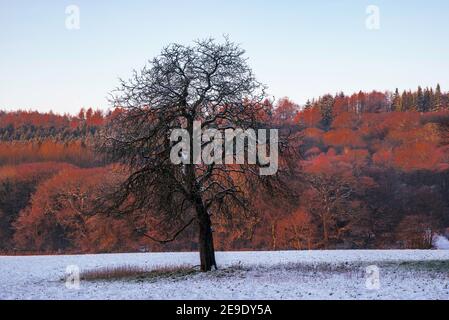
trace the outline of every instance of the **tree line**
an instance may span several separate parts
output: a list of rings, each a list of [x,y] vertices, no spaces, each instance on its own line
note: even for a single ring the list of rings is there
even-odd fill
[[[260,214],[251,218],[232,221],[232,228],[225,219],[217,218],[212,220],[216,247],[221,250],[254,249],[378,248],[430,248],[433,234],[443,233],[449,225],[449,139],[449,114],[445,103],[440,110],[422,113],[417,110],[394,111],[390,94],[371,92],[349,96],[338,94],[334,96],[326,95],[301,108],[290,100],[284,99],[269,107],[265,120],[287,128],[295,127],[300,137],[297,148],[302,156],[296,163],[301,176],[289,182],[289,188],[297,194],[297,199],[281,207],[272,202],[270,193],[256,193],[254,201]],[[5,140],[0,143],[0,158],[3,162],[0,168],[0,249],[5,252],[109,252],[138,250],[193,250],[198,247],[194,238],[195,228],[189,228],[177,241],[163,245],[143,236],[143,230],[151,229],[155,238],[169,236],[172,225],[167,226],[136,214],[126,215],[86,214],[104,189],[111,188],[124,178],[114,164],[99,160],[92,146],[98,131],[106,122],[104,117],[94,130],[81,131],[79,127],[87,125],[83,118],[33,113],[32,120],[17,122],[20,113],[3,112],[0,117],[2,132],[22,133],[17,141]],[[29,138],[23,133],[33,125],[36,133],[45,132],[41,138],[38,133]],[[67,142],[59,134],[65,130],[75,132]],[[80,150],[67,157],[73,147],[70,143],[76,144]],[[56,136],[47,135],[52,126]],[[420,96],[417,90],[412,95]]]

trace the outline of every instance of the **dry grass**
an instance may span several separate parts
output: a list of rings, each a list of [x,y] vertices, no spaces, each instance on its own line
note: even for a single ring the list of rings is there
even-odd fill
[[[420,271],[436,273],[449,275],[449,260],[429,260],[425,261],[403,261],[396,265],[399,268],[405,268],[414,271]]]
[[[152,267],[151,269],[143,267],[128,265],[122,265],[124,266],[108,267],[86,270],[82,270],[80,274],[80,280],[90,281],[105,280],[111,280],[109,281],[126,279],[135,280],[149,280],[159,278],[176,278],[198,273],[199,271],[193,267],[188,265],[172,266],[160,266]]]

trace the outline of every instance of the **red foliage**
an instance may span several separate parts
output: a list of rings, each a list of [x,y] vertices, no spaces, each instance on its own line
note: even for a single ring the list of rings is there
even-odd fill
[[[294,122],[299,124],[308,128],[312,128],[317,126],[320,122],[322,118],[321,114],[318,108],[314,107],[314,108],[307,109],[302,111],[297,114],[294,120]]]
[[[284,124],[291,125],[295,123],[295,118],[299,110],[299,106],[287,98],[282,98],[277,104],[274,111],[274,118],[275,122],[280,124],[280,123]]]
[[[50,140],[46,140],[37,143],[27,142],[0,142],[0,165],[5,164],[18,164],[28,162],[43,162],[54,161],[71,163],[82,166],[90,166],[95,165],[97,158],[92,149],[86,146],[84,142],[82,141],[61,142]]]
[[[16,231],[14,238],[17,245],[24,250],[35,250],[43,252],[53,252],[59,250],[91,251],[102,252],[118,251],[135,247],[133,240],[135,241],[133,223],[128,219],[111,217],[94,212],[94,201],[99,194],[101,190],[114,183],[115,177],[109,168],[81,169],[74,168],[65,170],[39,185],[31,200],[31,205],[23,210],[15,223]]]
[[[224,250],[237,249],[306,249],[326,247],[416,247],[429,245],[426,231],[448,226],[447,180],[449,175],[449,111],[419,113],[415,111],[391,112],[390,95],[374,91],[369,93],[361,92],[348,96],[341,94],[330,98],[332,111],[326,110],[325,125],[319,99],[300,111],[298,106],[286,98],[279,101],[275,107],[268,101],[264,102],[259,115],[260,121],[294,129],[304,138],[299,147],[303,158],[296,169],[302,173],[302,178],[291,182],[291,191],[298,195],[294,205],[271,203],[270,194],[255,193],[253,199],[259,215],[242,221],[231,221],[236,228],[230,229],[215,220],[217,248]],[[106,114],[89,108],[74,116],[22,111],[5,113],[0,112],[0,233],[1,250],[16,248],[41,252],[63,250],[67,252],[103,252],[135,250],[136,246],[143,243],[157,250],[182,249],[194,250],[192,238],[196,230],[188,230],[182,241],[163,247],[150,243],[135,234],[136,223],[148,226],[156,220],[134,221],[132,216],[116,217],[92,213],[95,199],[103,196],[103,191],[114,186],[117,182],[108,167],[81,169],[74,166],[89,167],[102,164],[91,147],[100,128],[109,120],[120,116],[124,110],[117,108]]]
[[[341,147],[346,146],[356,148],[361,148],[366,146],[361,136],[357,134],[357,132],[350,129],[339,129],[333,130],[328,132],[323,135],[323,140],[327,145],[335,147]]]

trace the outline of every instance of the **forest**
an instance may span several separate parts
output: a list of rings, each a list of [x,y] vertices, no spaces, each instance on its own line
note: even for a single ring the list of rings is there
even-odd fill
[[[288,182],[294,200],[283,203],[273,203],[270,193],[254,193],[252,201],[256,204],[257,214],[248,219],[226,221],[211,218],[216,250],[242,250],[400,248],[431,248],[434,235],[447,233],[449,225],[449,94],[438,85],[434,88],[418,88],[414,91],[360,92],[349,96],[342,93],[324,95],[301,106],[286,98],[273,102],[265,101],[271,110],[263,121],[294,133],[298,141],[294,146],[300,156],[294,164],[300,176]],[[0,252],[8,254],[81,253],[144,251],[197,251],[196,230],[192,225],[175,241],[165,244],[155,242],[152,238],[166,238],[171,232],[149,214],[96,212],[95,202],[124,179],[121,166],[106,159],[95,145],[104,127],[120,113],[120,108],[106,112],[84,108],[76,115],[63,115],[30,111],[0,112]],[[148,229],[153,236],[148,238]]]

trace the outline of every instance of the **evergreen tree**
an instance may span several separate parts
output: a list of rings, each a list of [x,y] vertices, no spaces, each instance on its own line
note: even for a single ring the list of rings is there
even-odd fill
[[[393,93],[392,105],[391,110],[394,111],[402,111],[402,99],[398,89],[397,87],[394,94]]]
[[[434,105],[432,111],[438,111],[442,110],[443,105],[442,104],[442,96],[440,84],[437,84],[437,85],[434,96]]]
[[[418,89],[416,95],[415,103],[415,107],[418,112],[424,112],[425,107],[424,104],[425,104],[424,100],[424,96],[423,91],[421,87],[422,86],[418,86]]]
[[[319,108],[322,118],[321,124],[322,124],[325,130],[329,130],[333,120],[333,109],[334,99],[332,95],[328,94],[327,94],[320,99],[319,104]]]
[[[401,98],[402,102],[402,110],[400,111],[409,111],[413,109],[414,107],[414,101],[412,93],[409,90],[408,92],[404,91]]]
[[[312,104],[310,100],[308,99],[304,107],[304,110],[308,110],[312,108]]]
[[[426,112],[430,111],[432,107],[431,105],[432,101],[433,91],[429,90],[429,88],[426,88],[424,92],[423,99],[422,112]]]

